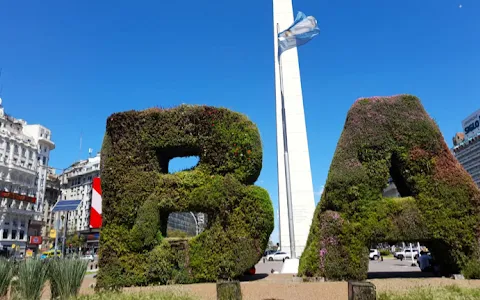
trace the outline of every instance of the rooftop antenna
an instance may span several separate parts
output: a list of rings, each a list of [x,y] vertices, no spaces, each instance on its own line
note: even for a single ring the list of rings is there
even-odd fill
[[[82,160],[81,159],[82,142],[82,134],[83,134],[81,131],[80,137],[80,141],[79,154],[78,161]]]
[[[0,85],[0,97],[2,95],[3,87],[3,85]],[[0,79],[2,75],[2,70],[4,69],[0,68]],[[1,102],[0,104],[1,106]]]

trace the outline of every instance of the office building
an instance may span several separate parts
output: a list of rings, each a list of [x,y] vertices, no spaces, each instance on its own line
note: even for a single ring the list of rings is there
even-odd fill
[[[207,223],[207,215],[203,213],[184,212],[180,213],[170,213],[168,219],[167,230],[176,230],[184,232],[189,236],[195,236],[199,234],[205,230]]]
[[[478,110],[462,121],[462,125],[464,132],[457,133],[453,138],[453,145],[452,151],[457,159],[465,169],[472,177],[477,186],[480,186],[480,110]]]

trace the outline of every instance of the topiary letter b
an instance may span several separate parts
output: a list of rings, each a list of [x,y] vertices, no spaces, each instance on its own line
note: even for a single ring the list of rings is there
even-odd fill
[[[152,109],[138,112],[134,111],[114,114],[108,118],[102,153],[103,226],[100,243],[100,271],[98,277],[98,288],[107,288],[136,285],[197,282],[236,278],[256,263],[262,255],[273,228],[273,209],[268,193],[263,189],[253,185],[260,173],[262,164],[262,147],[257,127],[243,115],[219,108],[183,105],[170,110]],[[181,240],[166,238],[167,219],[171,212],[202,212],[208,214],[208,225],[206,230],[194,238]],[[171,158],[196,156],[200,158],[198,165],[190,170],[169,174],[168,165]]]

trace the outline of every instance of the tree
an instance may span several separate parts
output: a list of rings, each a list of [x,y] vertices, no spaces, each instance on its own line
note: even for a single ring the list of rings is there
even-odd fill
[[[85,238],[82,236],[77,234],[73,234],[73,235],[68,236],[66,242],[67,247],[78,248],[83,247],[85,243]]]

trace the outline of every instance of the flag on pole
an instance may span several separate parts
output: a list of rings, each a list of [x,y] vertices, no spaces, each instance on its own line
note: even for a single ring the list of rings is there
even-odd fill
[[[286,30],[278,34],[279,56],[284,52],[290,49],[306,44],[320,33],[320,30],[318,26],[317,21],[313,16],[306,16],[303,12],[298,12],[297,16],[293,24]]]

